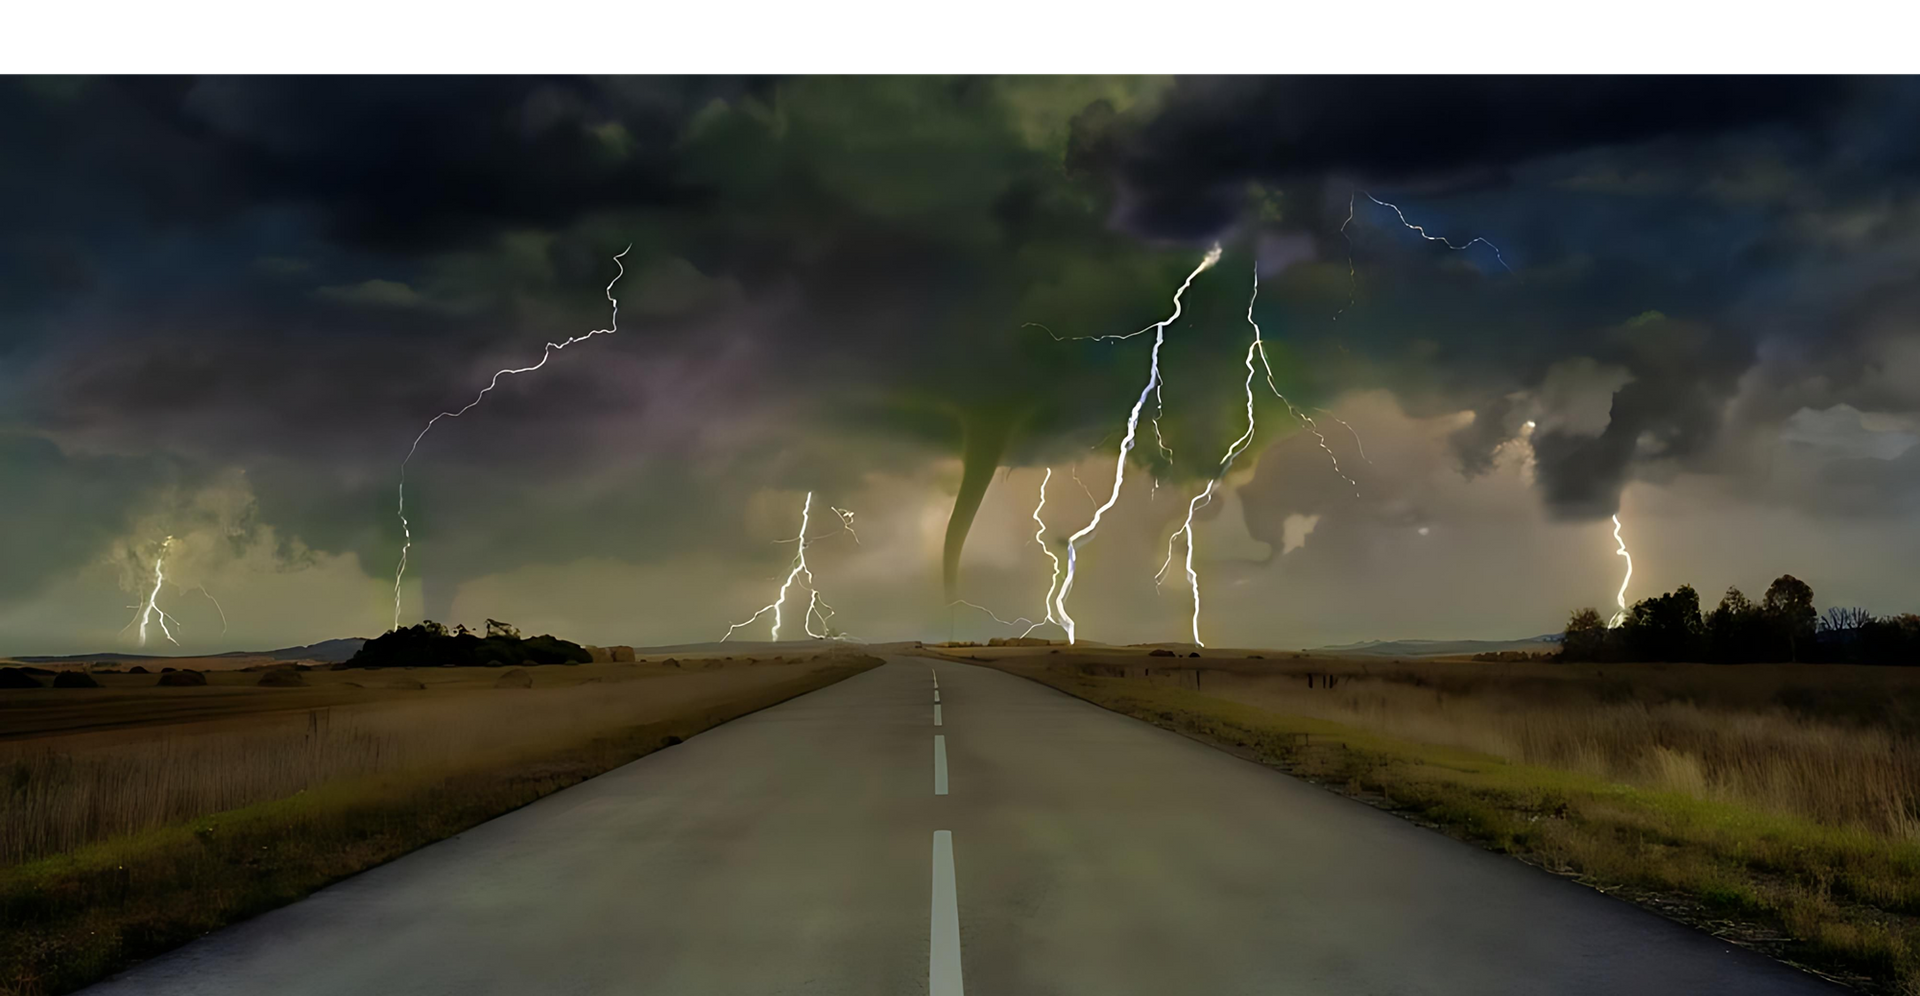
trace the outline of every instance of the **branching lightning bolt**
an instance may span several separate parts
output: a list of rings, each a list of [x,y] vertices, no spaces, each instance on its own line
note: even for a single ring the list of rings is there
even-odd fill
[[[179,646],[168,625],[169,620],[176,621],[157,605],[157,598],[165,582],[164,567],[165,557],[174,539],[170,534],[163,541],[155,561],[153,585],[134,620],[128,626],[138,623],[139,645],[145,647],[149,624],[156,621],[169,643]]]
[[[1124,480],[1127,459],[1135,445],[1140,416],[1149,396],[1156,394],[1161,378],[1159,360],[1167,326],[1178,320],[1182,312],[1183,295],[1197,276],[1217,263],[1222,250],[1216,243],[1173,295],[1173,312],[1169,317],[1153,326],[1155,334],[1150,360],[1149,378],[1130,410],[1115,467],[1114,479],[1109,497],[1098,507],[1087,525],[1069,537],[1067,544],[1067,568],[1053,605],[1055,617],[1067,634],[1070,645],[1076,641],[1075,622],[1065,608],[1074,583],[1079,545],[1095,532],[1105,513],[1117,503]]]
[[[1276,398],[1282,401],[1292,415],[1305,426],[1315,438],[1318,445],[1328,457],[1333,471],[1355,490],[1355,497],[1359,498],[1358,483],[1343,471],[1335,454],[1320,431],[1315,420],[1294,406],[1286,396],[1278,390],[1263,339],[1258,336],[1257,325],[1254,349],[1258,353],[1264,372],[1267,385]]]
[[[949,608],[963,605],[982,612],[999,624],[1008,627],[1028,626],[1027,632],[1037,625],[1023,615],[1012,620],[1003,619],[986,606],[962,599],[957,599],[947,604]]]
[[[852,525],[855,513],[851,511],[834,506],[829,507],[840,519],[843,531],[854,539],[855,545],[861,545],[859,538]]]
[[[1627,603],[1624,596],[1631,579],[1633,570],[1632,559],[1621,536],[1621,523],[1616,513],[1612,518],[1614,528],[1613,535],[1618,547],[1616,555],[1626,558],[1626,572],[1616,596],[1618,610],[1608,623],[1609,628],[1618,627],[1624,620],[1627,610]]]
[[[800,529],[792,540],[781,541],[796,543],[796,552],[788,574],[777,591],[775,600],[757,611],[745,621],[730,625],[721,642],[726,642],[738,629],[752,624],[770,612],[774,614],[769,639],[777,641],[784,622],[784,607],[790,590],[801,578],[809,594],[809,601],[803,620],[803,627],[811,638],[824,639],[836,636],[828,626],[828,621],[836,611],[821,598],[806,559],[807,549],[815,538],[808,535],[811,518],[812,492],[808,492],[804,501]],[[836,508],[844,529],[853,514]]]
[[[1061,566],[1058,557],[1047,545],[1044,539],[1046,525],[1041,516],[1046,504],[1046,490],[1051,477],[1052,469],[1048,467],[1042,481],[1038,502],[1031,516],[1037,527],[1034,538],[1051,562],[1052,570],[1049,589],[1045,601],[1045,617],[1042,623],[1035,623],[1021,636],[1025,637],[1045,622],[1061,625],[1055,609],[1054,596],[1061,583]]]
[[[1038,622],[1023,616],[1008,620],[1000,617],[988,607],[962,599],[956,599],[948,604],[949,608],[964,605],[984,613],[1000,625],[1009,627],[1026,626],[1019,638],[1028,637],[1034,630],[1050,623],[1060,625],[1055,616],[1054,595],[1060,584],[1060,560],[1046,544],[1044,537],[1046,525],[1041,516],[1046,504],[1046,490],[1051,478],[1052,468],[1047,467],[1040,488],[1039,500],[1032,514],[1032,518],[1037,527],[1034,539],[1052,563],[1052,572],[1049,589],[1043,603],[1044,617]]]
[[[403,547],[397,567],[394,589],[394,629],[399,629],[401,590],[411,545],[410,524],[404,512],[404,490],[406,469],[421,442],[439,420],[446,418],[458,418],[474,408],[496,387],[503,376],[523,374],[541,369],[557,351],[599,335],[609,335],[617,332],[619,303],[612,293],[612,289],[624,275],[623,257],[632,249],[630,245],[612,258],[619,270],[605,289],[605,296],[612,309],[609,328],[592,330],[557,342],[548,341],[538,362],[526,367],[502,369],[494,373],[488,384],[466,405],[458,410],[444,411],[434,416],[416,437],[401,465],[398,489],[397,515],[403,528]]]
[[[1193,604],[1191,627],[1193,642],[1199,646],[1205,646],[1200,634],[1201,596],[1198,574],[1193,562],[1194,548],[1193,518],[1198,509],[1208,505],[1220,482],[1230,470],[1236,460],[1251,445],[1256,429],[1253,384],[1255,376],[1254,359],[1257,352],[1262,352],[1261,331],[1252,313],[1258,296],[1258,265],[1256,260],[1253,281],[1253,287],[1247,311],[1247,319],[1254,332],[1245,357],[1246,378],[1243,385],[1245,398],[1246,428],[1242,435],[1231,443],[1222,458],[1214,476],[1208,481],[1203,491],[1190,499],[1184,524],[1169,540],[1167,560],[1156,575],[1156,584],[1164,577],[1171,564],[1176,540],[1185,540],[1185,572],[1189,582]]]

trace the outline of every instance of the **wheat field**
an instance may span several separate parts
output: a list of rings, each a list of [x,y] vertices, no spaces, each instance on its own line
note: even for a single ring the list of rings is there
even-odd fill
[[[387,776],[422,777],[584,740],[679,713],[792,677],[798,667],[745,666],[650,677],[628,665],[633,680],[598,680],[555,687],[414,692],[418,698],[265,713],[207,723],[176,723],[108,733],[80,733],[0,742],[0,866],[65,852],[96,841],[273,799],[341,780]]]
[[[1322,719],[1421,743],[1472,750],[1521,763],[1568,770],[1638,787],[1673,792],[1910,840],[1920,840],[1920,669],[1837,665],[1610,665],[1598,668],[1545,663],[1403,662],[1305,658],[1149,662],[1136,655],[1054,665],[1079,668],[1116,668],[1151,683],[1178,685],[1279,713]]]

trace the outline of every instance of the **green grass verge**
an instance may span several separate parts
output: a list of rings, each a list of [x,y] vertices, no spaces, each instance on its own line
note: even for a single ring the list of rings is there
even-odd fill
[[[51,858],[0,870],[0,996],[49,996],[76,989],[210,931],[300,899],[324,886],[442,839],[722,723],[844,679],[882,662],[830,666],[709,708],[535,756],[465,769],[331,783],[298,795],[110,840]]]
[[[1122,678],[1089,676],[1016,661],[982,661],[1121,713],[1218,745],[1495,851],[1506,853],[1870,992],[1920,996],[1920,844],[1773,815],[1681,794],[1647,791],[1564,770],[1513,763],[1480,753],[1407,741],[1336,723],[1276,713],[1238,702]]]

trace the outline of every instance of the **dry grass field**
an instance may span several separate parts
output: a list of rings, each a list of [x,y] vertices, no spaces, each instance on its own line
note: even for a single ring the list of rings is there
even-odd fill
[[[220,925],[250,916],[731,719],[878,665],[877,657],[836,652],[760,659],[737,657],[540,667],[215,672],[204,687],[158,687],[158,675],[102,675],[101,687],[0,690],[0,941],[0,995],[21,996],[65,992]]]
[[[1233,750],[1440,829],[1640,902],[1667,914],[1876,992],[1920,996],[1920,669],[1832,665],[1587,665],[1322,657],[1282,652],[1205,651],[1202,658],[1153,656],[1146,650],[981,649],[947,652],[1021,674],[1099,704]]]

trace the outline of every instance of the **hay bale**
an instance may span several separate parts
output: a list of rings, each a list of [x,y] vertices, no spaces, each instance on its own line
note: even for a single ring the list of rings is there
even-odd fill
[[[682,666],[680,661],[676,658],[670,657],[661,662],[663,666],[676,668],[680,668]]]
[[[630,646],[616,646],[608,648],[613,654],[613,661],[629,663],[636,661],[634,648]]]
[[[146,667],[139,665],[135,665],[127,670],[127,674],[147,674],[152,673]]]
[[[14,689],[37,688],[43,687],[37,679],[23,668],[13,667],[0,668],[0,689]]]
[[[53,688],[100,688],[100,684],[88,673],[81,671],[63,671],[56,675],[51,683]]]
[[[184,670],[166,669],[161,675],[157,682],[157,686],[180,687],[205,686],[208,682],[205,674],[192,670]]]
[[[514,668],[502,674],[496,681],[494,685],[495,688],[507,688],[530,689],[533,685],[532,676],[523,668]]]
[[[303,674],[289,668],[276,668],[268,671],[259,678],[258,685],[265,687],[306,687],[308,683]]]
[[[1171,657],[1175,656],[1173,651],[1162,648],[1158,648],[1150,651],[1148,656],[1157,657]]]

